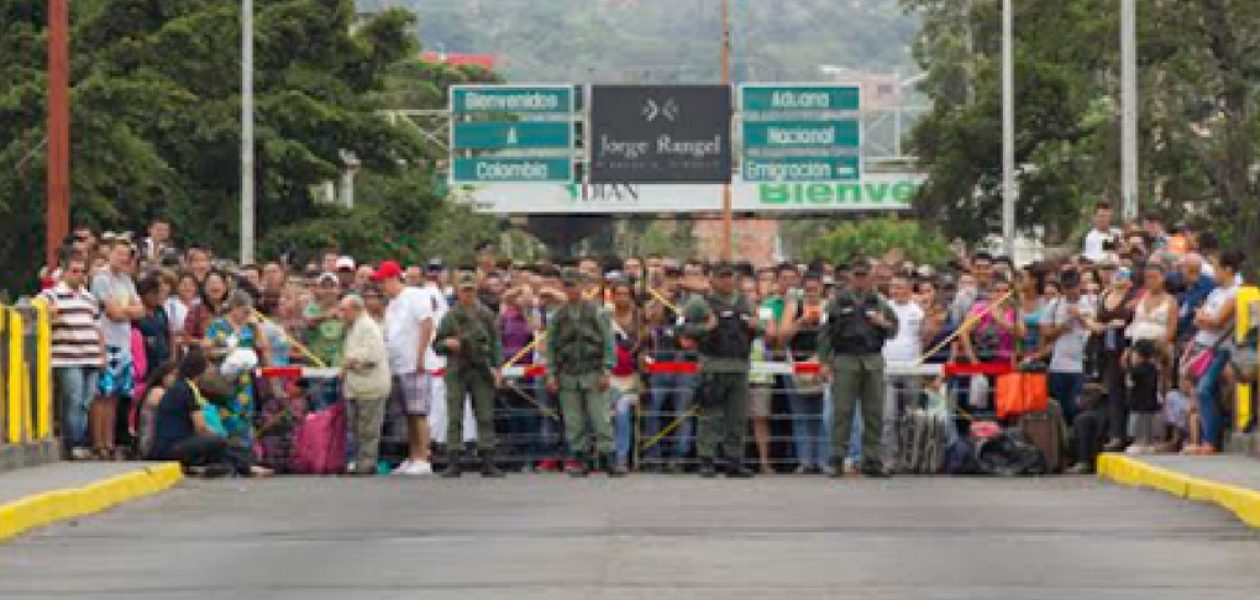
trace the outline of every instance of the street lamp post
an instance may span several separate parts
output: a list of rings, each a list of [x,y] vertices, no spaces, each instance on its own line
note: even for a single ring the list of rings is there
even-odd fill
[[[253,49],[253,0],[242,0],[242,15],[241,20],[242,36],[241,131],[242,140],[241,153],[241,210],[240,255],[241,264],[250,264],[254,262],[255,248],[255,191],[254,168],[254,107],[253,74],[254,62]]]
[[[1002,188],[1003,195],[1002,224],[1005,252],[1008,257],[1015,260],[1015,209],[1016,197],[1015,164],[1015,123],[1014,98],[1013,18],[1012,0],[1003,0],[1002,9],[1002,119],[1003,129],[1002,152],[1003,183]]]
[[[1138,98],[1136,54],[1136,0],[1121,0],[1121,25],[1122,83],[1121,87],[1122,137],[1121,177],[1122,189],[1122,217],[1125,222],[1131,222],[1138,217]]]

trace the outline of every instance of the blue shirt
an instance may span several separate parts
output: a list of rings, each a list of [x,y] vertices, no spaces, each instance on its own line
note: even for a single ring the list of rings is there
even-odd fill
[[[1206,274],[1200,274],[1196,282],[1180,294],[1178,298],[1180,312],[1178,322],[1178,329],[1177,334],[1179,339],[1186,339],[1194,334],[1197,330],[1193,323],[1195,313],[1203,304],[1216,286],[1214,279]]]

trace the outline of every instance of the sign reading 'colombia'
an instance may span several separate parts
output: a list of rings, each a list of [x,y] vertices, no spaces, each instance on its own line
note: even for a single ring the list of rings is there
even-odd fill
[[[593,86],[591,99],[590,178],[591,183],[725,183],[731,180],[731,145],[730,141],[731,95],[729,86],[694,85],[690,86]]]

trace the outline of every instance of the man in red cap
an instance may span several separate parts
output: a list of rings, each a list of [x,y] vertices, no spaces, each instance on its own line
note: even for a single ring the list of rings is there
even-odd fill
[[[404,270],[396,261],[384,261],[371,278],[379,284],[389,302],[385,314],[385,336],[393,380],[392,397],[402,405],[407,416],[409,432],[409,458],[393,473],[401,475],[428,476],[434,472],[429,459],[429,427],[427,422],[431,399],[430,375],[425,361],[434,336],[435,320],[431,302],[424,290],[406,286],[403,280]]]

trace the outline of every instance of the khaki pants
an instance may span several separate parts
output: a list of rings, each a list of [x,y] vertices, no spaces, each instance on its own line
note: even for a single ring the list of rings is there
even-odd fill
[[[832,424],[832,462],[842,461],[848,454],[855,407],[860,404],[862,420],[862,454],[864,462],[871,464],[880,462],[882,429],[885,398],[884,360],[881,354],[864,355],[837,355],[833,360],[834,377],[831,384],[835,409]]]
[[[388,398],[385,396],[377,398],[348,398],[354,405],[354,421],[351,425],[354,431],[357,448],[355,463],[357,474],[376,474],[381,434]]]
[[[576,457],[589,457],[592,449],[599,455],[611,454],[614,450],[614,443],[609,414],[609,393],[598,389],[598,383],[601,376],[597,373],[579,375],[562,374],[557,377],[559,401],[563,414],[566,437],[571,453]]]
[[[497,440],[494,424],[494,404],[495,390],[493,374],[487,369],[448,369],[445,376],[447,417],[448,421],[447,438],[451,448],[458,448],[463,436],[465,395],[471,396],[471,405],[477,425],[477,446],[483,456],[496,450]]]
[[[699,458],[706,460],[715,460],[720,445],[723,457],[727,461],[743,461],[748,409],[749,373],[706,373],[701,376],[699,392],[700,407],[697,449]]]

